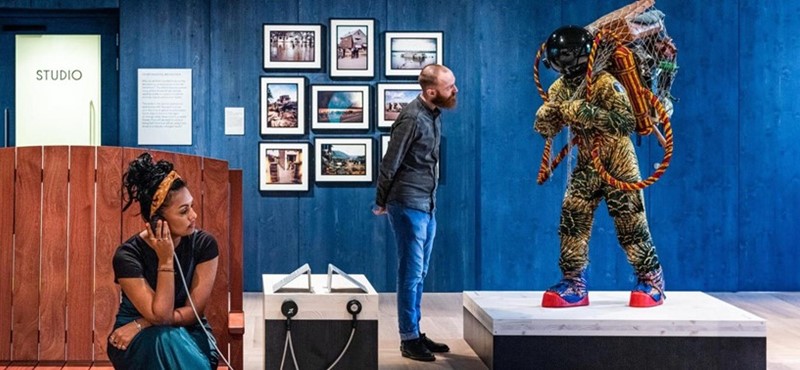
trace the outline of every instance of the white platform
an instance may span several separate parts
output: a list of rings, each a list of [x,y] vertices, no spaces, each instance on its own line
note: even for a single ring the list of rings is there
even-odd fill
[[[589,291],[589,306],[566,308],[542,308],[541,303],[544,292],[500,291],[470,291],[463,294],[464,339],[490,369],[573,369],[580,368],[603,369],[639,369],[653,366],[666,369],[707,368],[732,369],[764,369],[766,365],[766,320],[701,292],[685,292],[667,291],[664,305],[648,308],[634,308],[628,306],[630,291]]]
[[[378,294],[363,274],[355,274],[350,276],[365,286],[369,292],[356,292],[356,287],[342,276],[334,274],[332,278],[333,293],[327,286],[327,274],[311,274],[311,280],[312,292],[307,292],[308,284],[308,275],[301,275],[286,285],[282,291],[274,293],[267,287],[271,287],[287,275],[263,274],[262,279],[264,290],[264,320],[284,320],[285,318],[280,311],[281,304],[287,299],[295,300],[299,308],[294,320],[348,320],[352,318],[345,309],[348,301],[356,298],[362,305],[362,311],[359,315],[359,320],[377,320],[379,301]]]
[[[766,320],[701,292],[688,292],[668,291],[664,305],[650,308],[634,308],[627,306],[630,291],[590,291],[590,306],[567,308],[542,308],[541,304],[543,292],[522,292],[470,291],[463,294],[464,308],[471,312],[485,328],[495,335],[584,336],[687,336],[766,337]]]

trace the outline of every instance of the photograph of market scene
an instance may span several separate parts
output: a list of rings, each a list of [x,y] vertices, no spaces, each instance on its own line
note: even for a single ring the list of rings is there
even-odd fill
[[[315,48],[314,39],[315,35],[313,31],[270,31],[270,61],[277,62],[313,62],[315,58]]]

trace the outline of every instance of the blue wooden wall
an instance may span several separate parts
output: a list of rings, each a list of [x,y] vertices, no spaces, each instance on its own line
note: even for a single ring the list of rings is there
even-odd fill
[[[330,18],[375,18],[380,38],[383,31],[443,30],[446,62],[454,71],[460,91],[459,108],[444,113],[445,150],[438,217],[439,229],[426,288],[435,291],[544,289],[558,279],[558,218],[568,170],[559,168],[550,182],[538,187],[534,179],[544,141],[530,129],[540,101],[530,73],[537,47],[552,30],[563,24],[585,24],[629,1],[550,0],[544,1],[395,0],[171,1],[120,0],[120,145],[136,145],[136,68],[193,68],[194,133],[192,146],[159,148],[222,158],[244,169],[245,255],[245,290],[261,291],[261,273],[286,273],[307,261],[320,274],[330,262],[352,273],[365,273],[379,291],[393,291],[396,265],[395,248],[387,220],[370,215],[374,185],[313,185],[308,193],[261,194],[257,186],[257,145],[263,139],[258,133],[258,77],[304,75],[310,84],[331,83],[326,70],[309,73],[267,73],[261,67],[262,23],[317,23],[327,25]],[[794,243],[800,236],[798,141],[800,105],[796,103],[800,72],[798,38],[800,4],[793,0],[700,2],[658,0],[657,7],[667,14],[667,29],[678,45],[680,70],[673,92],[680,99],[673,117],[675,152],[671,167],[661,181],[645,191],[649,223],[665,270],[668,290],[800,290],[800,275],[793,272],[800,259]],[[632,283],[631,271],[619,247],[604,204],[598,209],[591,245],[590,288],[627,290]],[[226,106],[245,107],[246,136],[224,136],[223,111]],[[649,138],[637,149],[643,173],[650,174],[663,151]],[[62,7],[71,1],[0,1],[0,7]],[[372,86],[386,81],[380,56]],[[364,135],[378,139],[382,131],[374,128]],[[541,76],[547,85],[555,75],[545,70]],[[302,137],[313,144],[314,131]]]

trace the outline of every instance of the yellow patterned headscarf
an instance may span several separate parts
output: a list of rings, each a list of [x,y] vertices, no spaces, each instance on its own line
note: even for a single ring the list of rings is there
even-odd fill
[[[173,170],[162,180],[157,189],[153,197],[150,209],[150,216],[154,215],[155,213],[164,202],[169,192],[169,190],[174,181],[181,178],[177,172]]]

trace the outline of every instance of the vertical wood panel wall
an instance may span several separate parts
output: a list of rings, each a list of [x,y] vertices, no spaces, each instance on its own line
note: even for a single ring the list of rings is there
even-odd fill
[[[258,190],[258,141],[314,141],[317,131],[301,136],[262,137],[259,133],[258,77],[263,76],[306,76],[309,83],[368,83],[374,87],[380,82],[402,82],[384,77],[382,36],[385,31],[443,30],[445,61],[455,72],[461,92],[459,108],[444,114],[443,182],[440,189],[439,232],[427,288],[442,291],[469,289],[544,289],[557,279],[559,209],[567,175],[566,163],[544,187],[535,185],[535,172],[544,141],[531,130],[534,115],[540,104],[530,72],[537,48],[551,31],[562,24],[584,24],[631,1],[627,0],[593,1],[430,1],[416,0],[355,1],[269,0],[168,2],[152,0],[120,0],[120,144],[136,146],[136,69],[141,68],[193,68],[193,144],[164,149],[225,159],[243,170],[245,289],[261,292],[261,273],[285,273],[308,261],[319,272],[329,261],[350,272],[365,273],[379,291],[394,291],[396,262],[394,242],[386,220],[369,215],[374,185],[312,185],[310,192],[261,194]],[[793,243],[800,235],[794,221],[800,218],[796,188],[800,178],[797,114],[794,96],[800,85],[794,39],[800,20],[793,16],[799,7],[794,0],[701,2],[657,0],[656,6],[667,14],[667,26],[679,49],[679,73],[672,93],[679,98],[673,118],[676,151],[670,168],[660,182],[645,191],[649,222],[664,266],[668,290],[800,290],[800,277],[786,273],[800,262]],[[317,23],[327,26],[330,18],[375,18],[379,47],[374,80],[329,80],[327,66],[320,71],[262,70],[262,23]],[[590,247],[592,289],[627,289],[632,285],[631,270],[618,246],[605,206],[600,205]],[[245,107],[245,136],[224,136],[224,107]],[[88,5],[77,1],[0,1],[0,7],[80,8]],[[663,152],[651,139],[637,149],[642,172],[650,173]],[[367,133],[349,132],[344,136],[370,136],[377,142],[383,131],[372,128]],[[555,76],[543,68],[543,80],[547,86]],[[96,7],[113,6],[113,1],[97,1]]]

